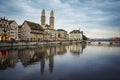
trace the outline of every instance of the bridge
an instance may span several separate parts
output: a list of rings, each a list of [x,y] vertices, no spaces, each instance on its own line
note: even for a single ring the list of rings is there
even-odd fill
[[[108,40],[86,40],[86,43],[89,44],[95,43],[100,44],[111,44],[109,45],[116,44],[120,44],[120,41],[116,41]]]

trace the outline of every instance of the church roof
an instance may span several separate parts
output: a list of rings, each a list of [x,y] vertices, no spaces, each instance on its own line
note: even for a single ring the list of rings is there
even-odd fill
[[[32,22],[28,21],[24,21],[30,26],[31,29],[38,30],[43,30],[43,28],[41,27],[42,26],[37,23]]]

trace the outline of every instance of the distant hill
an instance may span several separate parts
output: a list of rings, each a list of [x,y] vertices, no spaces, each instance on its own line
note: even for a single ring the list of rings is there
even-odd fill
[[[91,40],[102,40],[109,41],[116,40],[120,41],[120,37],[115,38],[117,37],[113,38],[88,38]]]

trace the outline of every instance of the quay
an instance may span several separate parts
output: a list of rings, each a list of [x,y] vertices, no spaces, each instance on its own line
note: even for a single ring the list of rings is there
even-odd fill
[[[87,40],[83,40],[81,41],[47,41],[37,42],[23,41],[13,41],[15,42],[8,41],[4,41],[0,42],[0,47],[4,46],[8,47],[21,46],[54,46],[58,44],[65,45],[74,44],[72,43],[77,43],[90,44],[107,44],[111,45],[116,43],[120,44],[120,41],[95,41]]]
[[[22,41],[17,41],[13,42],[7,41],[3,41],[5,42],[0,42],[0,47],[4,46],[8,47],[17,46],[54,46],[58,44],[64,45],[73,43],[82,42],[80,41],[48,41],[36,42]]]

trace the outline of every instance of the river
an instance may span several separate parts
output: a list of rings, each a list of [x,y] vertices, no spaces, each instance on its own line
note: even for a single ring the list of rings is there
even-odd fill
[[[94,44],[88,45],[76,43],[75,44],[67,45],[59,45],[48,47],[29,46],[25,47],[25,46],[10,48],[12,47],[0,47],[0,80],[120,80],[120,45],[111,45],[107,44],[95,45]]]

